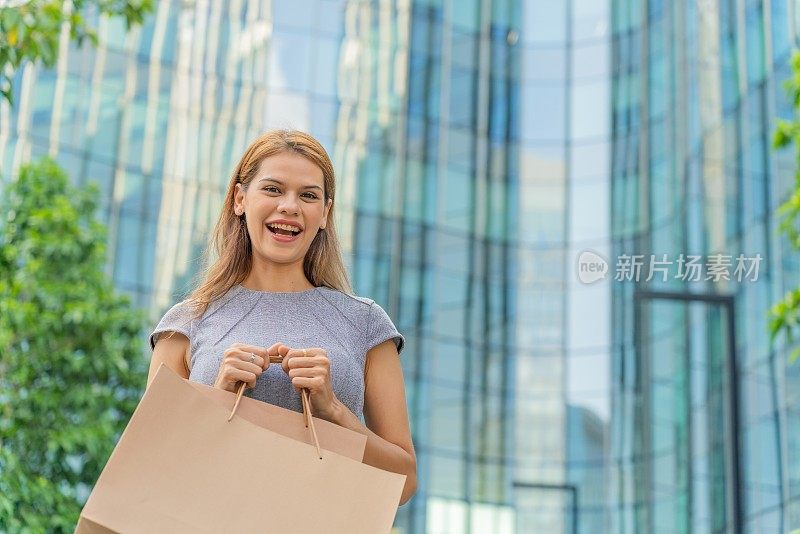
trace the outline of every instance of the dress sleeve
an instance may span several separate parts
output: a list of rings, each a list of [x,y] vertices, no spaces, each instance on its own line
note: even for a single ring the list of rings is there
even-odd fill
[[[186,336],[192,343],[194,322],[192,316],[190,306],[184,301],[174,305],[171,309],[167,311],[149,337],[151,350],[155,349],[155,345],[159,338],[160,334],[167,332],[178,332]]]
[[[370,306],[368,317],[366,347],[366,352],[378,345],[390,339],[393,340],[399,353],[402,351],[405,342],[404,338],[399,332],[390,318],[383,308],[373,301]]]

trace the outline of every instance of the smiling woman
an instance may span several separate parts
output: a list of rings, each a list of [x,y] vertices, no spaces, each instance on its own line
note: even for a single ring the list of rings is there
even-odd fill
[[[334,169],[324,148],[310,135],[295,131],[269,131],[252,143],[233,172],[209,249],[209,265],[203,280],[188,299],[170,308],[149,337],[153,353],[148,384],[162,362],[188,379],[233,392],[244,381],[252,398],[302,412],[300,391],[307,388],[315,415],[368,436],[364,463],[408,476],[400,504],[412,497],[416,487],[416,459],[409,427],[402,370],[398,357],[405,341],[383,309],[370,299],[353,295],[341,255],[333,217],[335,189]],[[270,364],[270,356],[282,356],[282,364]]]

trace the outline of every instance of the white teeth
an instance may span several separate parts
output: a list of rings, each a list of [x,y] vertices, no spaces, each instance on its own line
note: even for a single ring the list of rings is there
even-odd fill
[[[268,226],[272,228],[295,232],[299,232],[301,228],[291,225],[271,223]]]

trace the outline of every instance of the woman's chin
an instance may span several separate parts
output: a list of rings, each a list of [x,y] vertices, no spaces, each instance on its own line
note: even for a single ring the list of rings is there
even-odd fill
[[[286,264],[291,264],[303,259],[306,250],[302,250],[298,243],[294,246],[288,247],[284,244],[278,244],[273,242],[260,247],[257,251],[264,260],[275,263]]]

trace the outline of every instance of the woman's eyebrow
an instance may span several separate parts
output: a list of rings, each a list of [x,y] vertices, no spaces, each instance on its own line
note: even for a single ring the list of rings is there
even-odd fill
[[[258,182],[265,181],[270,181],[276,183],[280,185],[285,185],[282,181],[270,176],[266,176],[259,179]],[[323,188],[315,184],[309,184],[302,187],[305,189],[318,189],[323,192]]]

